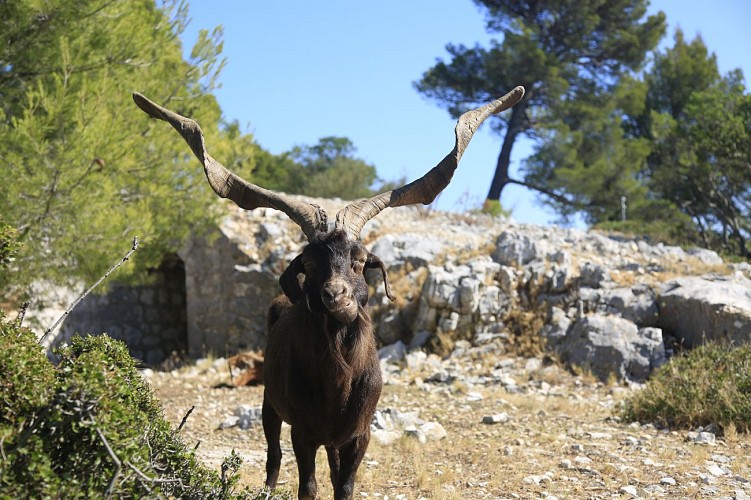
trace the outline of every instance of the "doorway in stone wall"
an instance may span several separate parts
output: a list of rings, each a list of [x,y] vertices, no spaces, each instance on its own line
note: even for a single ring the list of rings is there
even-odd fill
[[[158,268],[150,270],[153,280],[154,299],[151,310],[146,312],[146,320],[152,322],[150,330],[154,333],[154,338],[146,343],[154,343],[154,349],[152,353],[152,359],[146,359],[147,364],[163,364],[165,368],[172,368],[168,365],[177,364],[186,357],[188,349],[187,320],[187,307],[185,265],[182,259],[176,254],[166,254]]]

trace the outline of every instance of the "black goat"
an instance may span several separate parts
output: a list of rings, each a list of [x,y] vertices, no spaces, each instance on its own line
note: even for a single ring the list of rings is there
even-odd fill
[[[456,126],[456,142],[454,148],[439,164],[418,180],[374,197],[353,202],[338,212],[333,230],[329,228],[326,214],[321,208],[249,183],[227,170],[206,152],[203,135],[197,123],[158,105],[136,92],[133,96],[136,104],[150,116],[167,121],[181,134],[201,162],[210,185],[219,196],[230,199],[243,209],[269,207],[283,211],[301,227],[310,242],[279,278],[284,295],[273,301],[268,314],[268,341],[265,354],[263,419],[264,431],[268,444],[266,485],[272,489],[276,484],[281,460],[279,437],[282,420],[291,424],[292,443],[298,465],[299,479],[298,498],[316,499],[315,453],[322,444],[326,449],[336,499],[352,499],[355,475],[369,443],[371,422],[382,388],[381,376],[372,324],[367,311],[368,290],[364,275],[367,268],[378,268],[382,272],[387,296],[392,299],[383,263],[358,243],[360,232],[365,223],[385,208],[431,202],[447,186],[472,135],[487,117],[513,106],[524,94],[523,87],[517,87],[505,96],[461,116]],[[299,279],[301,273],[305,277],[301,287]]]

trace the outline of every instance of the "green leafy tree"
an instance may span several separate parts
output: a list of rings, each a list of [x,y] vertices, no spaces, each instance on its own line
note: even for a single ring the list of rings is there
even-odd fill
[[[355,157],[356,149],[350,139],[342,137],[326,137],[319,139],[318,143],[312,146],[297,146],[289,153],[289,157],[303,168],[296,174],[303,176],[298,180],[299,194],[315,197],[340,197],[346,199],[364,198],[373,194],[371,187],[377,179],[377,175],[375,167]]]
[[[650,151],[649,141],[643,138],[626,136],[622,123],[625,112],[638,113],[643,106],[646,85],[625,77],[613,90],[600,91],[596,88],[579,88],[576,97],[557,106],[559,119],[550,122],[540,135],[541,141],[535,153],[525,161],[526,183],[540,187],[546,195],[545,201],[566,221],[573,215],[582,215],[588,224],[621,219],[624,201],[629,200],[629,217],[636,213],[649,218],[654,212],[648,201],[647,188],[637,175],[646,166],[646,158]]]
[[[205,226],[215,215],[206,209],[211,199],[202,172],[169,129],[151,124],[133,104],[130,94],[136,89],[199,120],[213,149],[252,170],[252,148],[248,140],[238,141],[234,129],[220,130],[220,110],[211,93],[221,66],[221,29],[202,32],[187,61],[183,59],[179,36],[188,21],[186,5],[167,1],[160,9],[151,1],[106,0],[48,1],[19,0],[0,3],[0,173],[6,181],[0,193],[0,210],[6,222],[17,229],[22,248],[8,270],[18,287],[35,279],[48,279],[64,282],[72,278],[94,279],[108,267],[137,234],[144,244],[136,260],[140,268],[156,265],[164,252],[177,246],[189,231]]]
[[[632,118],[633,135],[650,139],[653,147],[641,177],[647,181],[652,197],[668,201],[675,210],[690,218],[704,245],[748,256],[747,240],[751,229],[751,180],[749,159],[751,126],[748,113],[749,105],[741,71],[736,70],[723,77],[719,73],[715,55],[711,54],[699,36],[688,43],[678,29],[674,46],[656,54],[652,68],[644,77],[648,88],[645,110]]]
[[[544,186],[533,185],[525,180],[512,178],[509,171],[512,147],[519,136],[526,135],[535,139],[540,137],[538,131],[551,113],[555,113],[559,103],[582,96],[581,89],[607,88],[624,70],[639,68],[648,52],[654,48],[665,31],[665,17],[662,12],[645,18],[648,2],[644,0],[619,0],[604,2],[599,0],[523,1],[499,0],[473,0],[485,12],[488,32],[502,36],[502,41],[492,40],[490,48],[447,45],[451,59],[448,63],[440,61],[425,73],[416,86],[420,92],[446,106],[454,117],[467,109],[502,95],[518,84],[526,88],[525,98],[497,122],[499,131],[505,134],[487,200],[498,200],[504,187],[512,183],[544,191]]]
[[[730,75],[718,84],[706,90],[692,93],[683,111],[682,119],[671,124],[664,138],[676,155],[670,165],[657,165],[652,181],[655,188],[694,220],[706,246],[722,248],[745,257],[751,255],[747,242],[751,234],[751,100],[737,74]]]

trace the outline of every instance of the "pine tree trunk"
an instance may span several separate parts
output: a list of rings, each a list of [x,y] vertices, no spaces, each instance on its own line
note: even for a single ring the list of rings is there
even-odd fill
[[[511,153],[516,138],[522,129],[522,122],[527,105],[528,99],[528,94],[521,101],[512,108],[512,112],[499,156],[497,162],[495,173],[486,199],[495,201],[499,200],[504,187],[510,183],[509,173]]]

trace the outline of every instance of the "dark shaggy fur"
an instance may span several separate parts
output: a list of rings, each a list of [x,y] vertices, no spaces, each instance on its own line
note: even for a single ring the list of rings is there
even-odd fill
[[[291,264],[279,280],[286,294],[275,299],[268,312],[268,341],[265,355],[263,419],[264,430],[268,445],[266,486],[272,488],[276,485],[281,459],[279,437],[282,420],[290,424],[293,447],[299,470],[298,498],[316,498],[315,453],[321,445],[326,449],[336,499],[352,498],[355,475],[369,442],[371,421],[381,392],[382,382],[374,334],[367,308],[368,294],[363,271],[369,267],[384,267],[358,243],[350,240],[342,232],[334,231],[309,244]],[[356,313],[350,321],[350,312],[342,312],[347,306]],[[305,282],[300,286],[298,274],[305,274]],[[343,297],[334,297],[331,290],[338,292]]]

